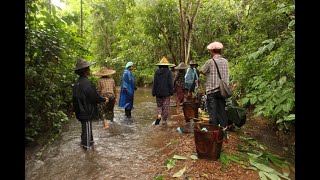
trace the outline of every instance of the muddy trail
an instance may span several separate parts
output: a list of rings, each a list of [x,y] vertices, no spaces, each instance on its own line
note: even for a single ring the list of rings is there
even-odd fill
[[[25,179],[30,180],[51,180],[75,179],[79,180],[84,179],[99,179],[103,180],[110,179],[131,179],[152,180],[160,174],[168,173],[164,179],[171,179],[173,172],[169,172],[164,165],[164,161],[170,155],[188,151],[193,154],[196,151],[193,144],[187,142],[192,142],[192,134],[177,133],[176,128],[185,124],[182,114],[176,114],[175,106],[171,108],[170,115],[167,126],[154,126],[152,124],[155,119],[156,105],[155,98],[151,96],[151,92],[150,88],[139,88],[135,95],[134,107],[131,120],[125,118],[123,109],[115,107],[115,115],[114,122],[110,125],[108,129],[103,129],[102,121],[93,121],[94,150],[88,151],[84,151],[80,146],[81,125],[74,117],[70,122],[63,130],[61,137],[52,143],[44,147],[34,147],[25,149]],[[279,155],[287,156],[280,144],[276,143],[275,134],[266,130],[261,140],[270,145],[271,150]],[[236,174],[231,178],[212,178],[215,179],[249,179],[260,179],[256,171],[239,169],[242,167],[237,167],[236,172],[244,172]],[[267,129],[265,125],[255,124],[250,120],[242,129],[252,136],[256,136],[261,133],[260,127]],[[224,173],[214,167],[216,162],[209,162],[205,160],[197,160],[202,163],[200,168],[208,171],[209,166],[215,170],[220,172],[215,174]],[[168,148],[168,145],[176,139],[182,139],[184,144],[189,144],[189,146],[182,147]],[[199,176],[192,179],[212,179],[208,176]],[[194,161],[188,164],[197,166]],[[230,133],[231,137],[237,135]],[[291,179],[295,178],[291,173]],[[229,147],[233,144],[229,142]],[[203,167],[207,163],[208,167]],[[184,179],[188,179],[185,175]]]

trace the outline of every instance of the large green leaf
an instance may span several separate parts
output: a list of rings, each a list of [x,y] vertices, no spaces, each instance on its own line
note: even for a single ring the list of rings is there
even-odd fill
[[[169,171],[171,169],[175,166],[176,160],[177,159],[166,159],[164,163]]]
[[[184,168],[175,173],[172,177],[181,177],[185,171],[186,169],[186,167],[184,167]]]
[[[270,173],[290,180],[288,177],[278,172],[274,169],[268,166],[267,166],[264,164],[259,163],[254,161],[255,160],[249,159],[249,163],[262,171],[263,171],[270,174]],[[275,177],[277,176],[272,176]]]
[[[259,171],[258,173],[261,180],[268,180],[266,176],[263,171]]]
[[[295,120],[295,114],[291,114],[287,116],[283,119],[286,121],[290,121]]]
[[[274,169],[269,167],[269,166],[264,165],[266,164],[262,164],[252,160],[251,158],[249,161],[250,164],[263,171],[268,172],[275,172],[275,170]]]
[[[180,159],[178,160],[189,159],[186,157],[178,155],[174,155],[173,158],[174,159]]]
[[[222,163],[227,165],[228,167],[230,165],[230,161],[225,153],[221,153],[220,156],[219,161]]]
[[[195,155],[190,155],[189,157],[194,160],[198,159],[199,158]]]
[[[281,180],[281,178],[275,174],[270,173],[262,171],[263,173],[264,174],[269,178],[272,180]]]

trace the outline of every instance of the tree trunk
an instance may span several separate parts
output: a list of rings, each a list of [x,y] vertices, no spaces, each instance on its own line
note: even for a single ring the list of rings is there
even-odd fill
[[[82,9],[82,0],[80,0],[80,28],[79,33],[80,31],[80,36],[82,36],[83,22]]]
[[[186,41],[187,45],[186,50],[186,56],[185,63],[187,64],[189,61],[191,44],[193,29],[195,23],[195,19],[199,8],[201,3],[201,2],[202,1],[198,0],[196,9],[195,10],[193,15],[192,16],[190,24],[188,19],[188,29]]]
[[[195,19],[199,8],[201,3],[201,0],[199,0],[197,1],[197,5],[193,13],[192,15],[191,13],[191,20],[190,18],[188,10],[193,8],[189,5],[189,0],[186,1],[186,5],[184,9],[182,6],[182,4],[181,0],[179,0],[180,19],[181,39],[181,47],[180,51],[181,55],[181,59],[180,62],[185,62],[183,63],[188,64],[189,60],[190,50],[191,46],[191,42],[194,24],[195,24]]]
[[[182,4],[181,0],[179,0],[179,4],[180,16],[180,28],[181,32],[180,45],[180,58],[181,58],[179,63],[178,64],[185,61],[185,38],[184,34],[185,36],[184,18]]]
[[[48,11],[50,15],[52,10],[51,9],[52,6],[51,5],[51,0],[48,0]]]

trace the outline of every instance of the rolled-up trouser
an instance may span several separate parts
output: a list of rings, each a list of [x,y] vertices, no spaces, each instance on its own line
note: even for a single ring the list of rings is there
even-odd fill
[[[166,97],[156,97],[157,108],[158,114],[160,114],[162,118],[163,121],[166,121],[169,115],[170,105],[170,96]]]
[[[81,145],[82,145],[87,148],[89,148],[93,145],[94,139],[93,141],[92,128],[92,120],[91,120],[85,119],[87,120],[81,120],[82,131],[81,134]]]
[[[219,91],[213,93],[207,94],[207,108],[209,116],[209,124],[217,125],[220,124],[220,126],[225,127],[226,127],[228,123],[227,114],[225,109],[226,103],[225,98],[222,97]]]
[[[108,103],[99,103],[98,106],[99,118],[102,120],[106,119],[107,120],[113,121],[114,115],[115,96],[115,95],[111,93],[107,93],[102,95],[107,98],[108,98]]]

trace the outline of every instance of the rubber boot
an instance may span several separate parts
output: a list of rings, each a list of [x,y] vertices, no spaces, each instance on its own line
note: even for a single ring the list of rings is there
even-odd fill
[[[128,113],[129,116],[127,117],[131,118],[131,110],[129,110]]]
[[[125,109],[125,113],[126,117],[131,118],[131,110]]]
[[[125,111],[125,116],[128,117],[129,116],[128,112],[129,112],[126,108]]]

